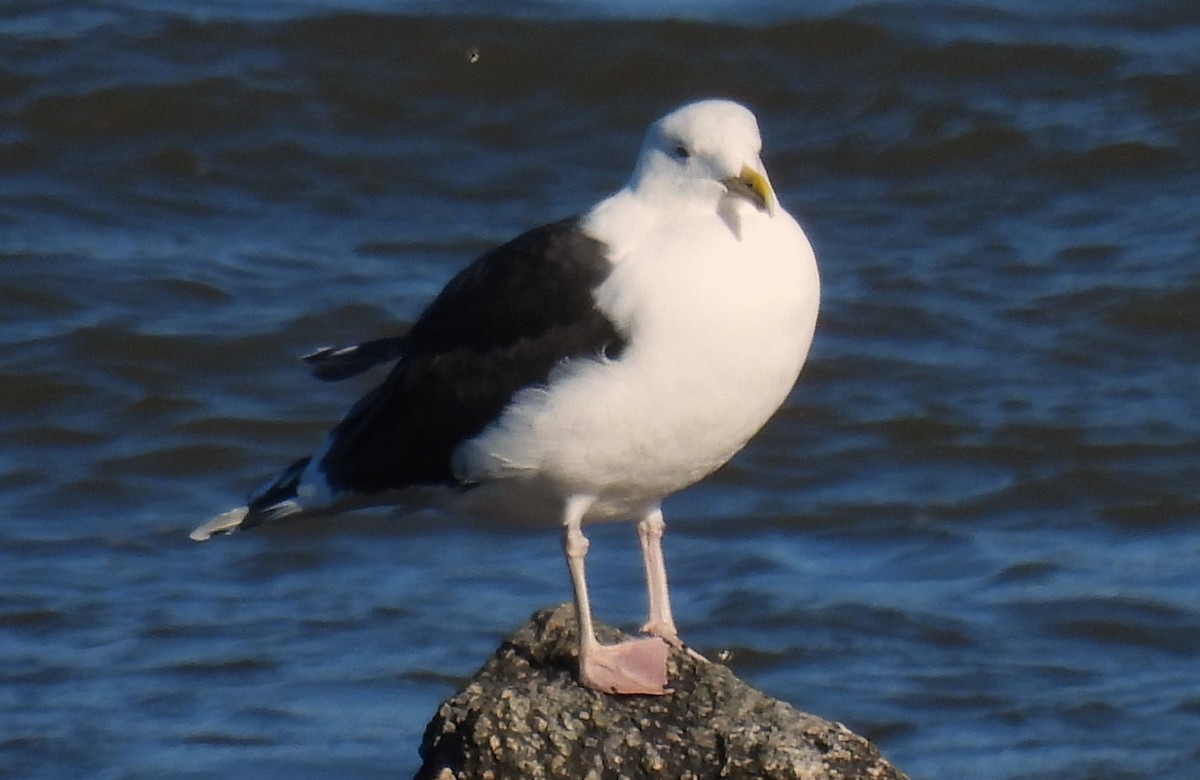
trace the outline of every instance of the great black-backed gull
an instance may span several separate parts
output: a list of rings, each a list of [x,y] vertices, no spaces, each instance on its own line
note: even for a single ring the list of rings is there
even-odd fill
[[[239,506],[192,531],[195,540],[300,515],[332,513],[355,507],[427,500],[429,486],[447,486],[460,507],[525,522],[559,523],[579,621],[579,680],[593,689],[612,693],[655,694],[666,691],[668,644],[680,646],[670,606],[661,545],[663,498],[704,478],[738,452],[784,402],[809,351],[818,309],[819,279],[811,246],[797,223],[779,204],[760,157],[761,141],[756,119],[747,108],[725,99],[686,104],[650,125],[628,185],[580,216],[536,228],[483,255],[453,278],[405,335],[341,349],[325,348],[307,357],[316,375],[335,380],[395,360],[385,381],[353,406],[315,454],[291,465]],[[589,544],[581,530],[583,523],[618,519],[636,520],[645,569],[649,614],[644,637],[609,646],[598,644],[593,631],[583,563]]]

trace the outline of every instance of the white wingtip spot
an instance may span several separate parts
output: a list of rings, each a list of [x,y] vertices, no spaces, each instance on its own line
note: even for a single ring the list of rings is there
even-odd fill
[[[221,514],[193,530],[189,535],[190,539],[199,542],[206,541],[214,535],[232,532],[244,519],[248,511],[246,507],[240,507]]]

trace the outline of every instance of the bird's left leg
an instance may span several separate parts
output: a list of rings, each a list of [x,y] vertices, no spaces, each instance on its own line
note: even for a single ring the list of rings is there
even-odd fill
[[[648,618],[641,631],[661,638],[675,646],[681,646],[671,610],[668,585],[661,543],[665,525],[661,509],[657,506],[644,515],[637,524],[637,531],[642,554],[648,598]]]
[[[636,526],[642,553],[647,591],[649,612],[647,621],[641,628],[642,632],[662,639],[675,648],[684,650],[697,660],[706,660],[700,654],[685,646],[679,638],[671,609],[668,583],[662,547],[662,540],[665,524],[660,506],[656,506],[643,516]]]

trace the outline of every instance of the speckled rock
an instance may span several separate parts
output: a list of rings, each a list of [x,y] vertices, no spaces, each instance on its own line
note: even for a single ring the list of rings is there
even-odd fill
[[[746,685],[721,664],[700,661],[683,652],[672,652],[669,678],[674,693],[662,696],[610,696],[583,689],[575,680],[575,620],[571,605],[541,611],[505,641],[462,691],[442,704],[426,730],[420,752],[424,762],[415,780],[607,780],[643,778],[694,780],[717,778],[780,780],[901,779],[907,777],[881,757],[875,746],[842,726],[799,711]],[[623,636],[613,628],[597,626],[601,641],[612,642]]]

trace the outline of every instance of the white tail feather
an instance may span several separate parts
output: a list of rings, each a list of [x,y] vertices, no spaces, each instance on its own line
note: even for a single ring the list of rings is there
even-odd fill
[[[247,507],[240,507],[221,514],[193,530],[189,535],[192,540],[199,542],[209,540],[213,535],[231,532],[243,521],[248,512]]]

